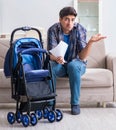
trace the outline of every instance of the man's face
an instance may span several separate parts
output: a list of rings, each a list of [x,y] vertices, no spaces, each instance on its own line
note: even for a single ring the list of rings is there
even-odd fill
[[[72,29],[75,21],[75,17],[76,16],[70,15],[66,16],[62,17],[64,18],[60,18],[60,22],[62,26],[62,28],[64,32],[64,33],[68,34]]]

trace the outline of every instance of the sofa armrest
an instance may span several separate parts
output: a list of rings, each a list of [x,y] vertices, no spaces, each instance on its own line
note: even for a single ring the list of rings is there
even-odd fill
[[[112,53],[111,53],[107,55],[106,58],[106,65],[107,69],[111,70],[113,74],[114,84],[115,87],[116,85],[116,54]]]

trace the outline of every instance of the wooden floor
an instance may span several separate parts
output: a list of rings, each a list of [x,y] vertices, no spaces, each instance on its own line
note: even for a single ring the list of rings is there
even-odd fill
[[[23,124],[18,124],[17,122],[12,125],[9,124],[6,117],[7,117],[7,113],[11,111],[14,112],[15,110],[14,108],[10,107],[9,108],[2,106],[4,107],[0,107],[0,130],[116,130],[116,108],[81,108],[81,114],[75,116],[70,114],[70,109],[65,109],[61,108],[61,109],[63,112],[63,119],[59,122],[49,123],[47,119],[42,119],[39,121],[38,122],[36,126],[31,126],[31,125],[26,128],[21,125]]]

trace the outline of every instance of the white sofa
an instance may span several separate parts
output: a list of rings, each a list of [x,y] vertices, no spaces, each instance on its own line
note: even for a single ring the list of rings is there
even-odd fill
[[[101,103],[112,102],[116,101],[116,56],[111,55],[113,54],[107,55],[105,53],[105,46],[103,41],[101,41],[98,43],[93,44],[91,52],[88,58],[87,72],[82,76],[81,96],[81,103]],[[11,98],[11,88],[10,77],[9,79],[5,78],[4,73],[3,67],[4,63],[4,58],[9,47],[9,40],[4,39],[0,39],[0,103],[10,103],[14,102],[14,99]],[[57,83],[56,92],[58,96],[56,98],[57,105],[61,107],[68,107],[70,104],[70,89],[68,79],[67,77],[63,78],[59,78],[57,79]]]
[[[102,105],[105,107],[106,104],[109,103],[114,103],[116,100],[116,55],[110,54],[106,55],[105,50],[105,45],[104,41],[99,41],[101,42],[95,42],[97,43],[93,44],[90,54],[87,59],[88,60],[87,69],[86,73],[82,76],[81,95],[80,100],[81,104],[90,104],[92,103],[98,105]],[[58,95],[57,102],[63,106],[66,106],[70,104],[70,99],[69,82],[67,77],[65,78],[58,78],[57,83],[57,91]]]

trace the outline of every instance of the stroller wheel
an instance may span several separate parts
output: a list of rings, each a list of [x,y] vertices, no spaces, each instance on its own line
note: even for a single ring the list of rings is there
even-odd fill
[[[38,120],[42,119],[42,111],[40,110],[36,110],[35,113],[37,117]]]
[[[10,124],[13,124],[15,121],[15,114],[13,112],[9,112],[7,115],[7,119]]]
[[[49,111],[49,110],[46,106],[43,110],[43,115],[44,119],[47,119]]]
[[[37,124],[37,118],[35,113],[31,113],[30,118],[30,122],[32,126],[33,124],[33,126]]]
[[[62,120],[63,116],[63,114],[61,110],[57,109],[55,110],[56,116],[56,121],[58,121]]]
[[[29,125],[29,116],[25,114],[23,115],[22,116],[22,123],[24,127],[30,126]]]
[[[55,112],[53,111],[49,111],[48,114],[48,121],[51,123],[55,121],[56,117],[55,116]]]
[[[16,120],[19,124],[21,121],[22,115],[21,115],[20,111],[17,111],[15,115],[16,116]]]

